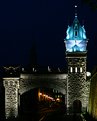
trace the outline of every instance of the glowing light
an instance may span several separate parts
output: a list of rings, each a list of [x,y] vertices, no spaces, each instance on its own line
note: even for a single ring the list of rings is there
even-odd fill
[[[33,72],[35,72],[35,68],[32,68]]]
[[[58,72],[61,72],[60,69],[61,68],[58,68]]]
[[[9,77],[5,78],[2,79],[6,80],[19,80],[21,78],[13,77]]]
[[[73,68],[71,66],[70,68],[70,72],[73,72]]]
[[[73,26],[68,26],[66,33],[66,37],[65,41],[66,49],[67,52],[81,52],[86,51],[86,46],[87,46],[86,42],[87,44],[86,30],[85,32],[84,26],[81,26],[77,18],[78,17],[75,17],[74,21],[72,25]],[[77,7],[76,5],[75,7]]]
[[[75,72],[77,72],[77,67],[75,67]]]
[[[80,67],[80,71],[82,74],[82,67]]]
[[[43,96],[46,97],[45,93]]]
[[[77,5],[75,5],[75,8],[77,8]]]
[[[89,72],[85,73],[87,74],[87,77],[91,76],[91,73]]]
[[[51,72],[51,70],[49,66],[48,67],[48,72]]]
[[[48,94],[43,94],[40,92],[39,91],[39,96],[41,96],[45,98],[45,99],[49,99],[53,101],[55,101],[53,97],[46,95]]]
[[[26,69],[22,68],[22,72],[23,71]]]
[[[60,99],[58,98],[57,97],[56,101],[60,102]]]
[[[42,96],[42,93],[39,92],[39,96]]]
[[[46,98],[48,98],[48,95],[45,95]]]

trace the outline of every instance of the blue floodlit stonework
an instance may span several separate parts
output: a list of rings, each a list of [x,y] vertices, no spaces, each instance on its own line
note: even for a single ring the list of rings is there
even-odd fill
[[[69,25],[66,33],[67,34],[66,37],[65,41],[66,49],[67,52],[82,52],[86,51],[87,39],[86,34],[86,30],[85,32],[84,26],[81,26],[77,17],[76,15],[72,25],[70,27]]]

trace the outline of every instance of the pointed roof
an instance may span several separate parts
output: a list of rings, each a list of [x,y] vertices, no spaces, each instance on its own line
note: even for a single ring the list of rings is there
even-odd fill
[[[81,52],[86,51],[86,40],[87,42],[86,32],[84,28],[85,27],[81,25],[78,19],[77,15],[77,11],[75,11],[75,16],[72,24],[70,25],[72,26],[68,26],[66,33],[66,38],[63,40],[65,40],[66,50],[68,52]],[[75,8],[77,7],[76,5]]]
[[[75,17],[72,25],[74,28],[74,29],[78,29],[78,28],[80,25],[79,21],[76,14],[75,13]]]
[[[79,19],[78,21],[77,14],[77,8],[76,10],[77,6],[76,4],[75,6],[75,16],[72,26],[73,24],[73,28],[74,27],[80,26]]]
[[[75,16],[73,22],[71,26],[68,26],[66,33],[66,39],[64,39],[68,41],[69,40],[86,40],[87,39],[86,34],[86,32],[84,26],[81,26],[81,25],[78,19],[77,14],[77,8],[76,10],[77,6],[75,4]]]

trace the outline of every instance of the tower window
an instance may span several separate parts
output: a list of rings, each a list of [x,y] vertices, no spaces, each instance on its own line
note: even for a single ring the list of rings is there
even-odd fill
[[[77,31],[75,31],[75,36],[77,36]]]
[[[75,67],[75,72],[77,72],[77,67]]]
[[[73,68],[71,66],[70,68],[70,72],[73,72]]]
[[[82,72],[82,67],[80,67],[80,72]]]

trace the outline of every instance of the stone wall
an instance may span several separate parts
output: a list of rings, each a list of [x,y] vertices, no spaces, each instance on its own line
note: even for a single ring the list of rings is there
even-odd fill
[[[89,113],[93,118],[97,119],[97,72],[95,72],[92,76],[90,80],[91,80],[90,87],[89,101]]]

